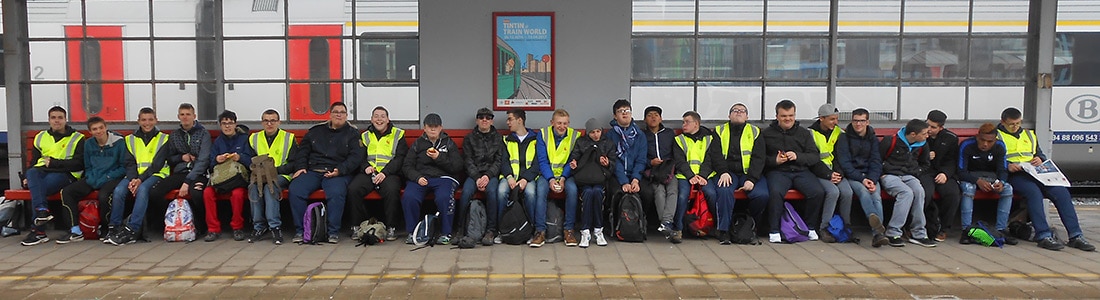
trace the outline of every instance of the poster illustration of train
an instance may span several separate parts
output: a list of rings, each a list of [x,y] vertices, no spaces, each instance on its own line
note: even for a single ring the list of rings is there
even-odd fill
[[[511,12],[498,12],[493,14],[494,23],[493,30],[494,45],[493,49],[494,89],[494,110],[503,110],[517,107],[529,110],[554,110],[553,96],[554,92],[554,38],[553,13]]]

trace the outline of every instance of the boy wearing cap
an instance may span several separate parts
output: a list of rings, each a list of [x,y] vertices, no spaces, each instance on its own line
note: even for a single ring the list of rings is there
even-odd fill
[[[477,109],[474,129],[464,137],[464,159],[466,171],[468,176],[464,184],[459,204],[459,219],[464,219],[469,206],[470,200],[477,191],[483,192],[486,199],[487,221],[486,233],[482,238],[482,245],[491,246],[497,233],[497,224],[504,207],[504,201],[498,201],[495,189],[499,187],[500,168],[504,150],[503,137],[493,125],[494,113],[488,108]]]
[[[664,233],[671,241],[673,230],[673,223],[674,217],[677,212],[678,191],[679,183],[674,178],[675,165],[673,151],[676,135],[674,131],[662,125],[662,108],[655,106],[650,106],[645,109],[645,117],[647,141],[648,147],[646,169],[643,174],[646,184],[642,185],[642,191],[640,195],[644,204],[653,203],[657,218],[660,222],[658,231]]]
[[[839,112],[833,104],[825,104],[819,107],[818,118],[809,128],[813,136],[814,141],[820,153],[821,163],[816,164],[810,168],[818,177],[825,193],[822,211],[822,216],[818,234],[821,241],[828,243],[836,242],[834,238],[827,229],[835,211],[839,213],[845,225],[850,224],[850,212],[853,192],[848,183],[844,181],[838,164],[834,164],[835,152],[835,145],[844,131],[837,127]]]
[[[456,177],[462,170],[463,161],[456,145],[443,130],[441,117],[435,113],[431,113],[424,117],[423,126],[423,135],[416,139],[410,147],[405,159],[403,169],[408,180],[401,201],[404,214],[405,228],[409,234],[406,240],[406,244],[413,244],[414,238],[413,233],[418,220],[421,215],[420,211],[424,198],[428,192],[434,192],[434,200],[442,222],[441,234],[437,241],[438,245],[450,245],[454,213],[454,191],[458,184]]]
[[[926,121],[929,125],[929,136],[927,140],[931,162],[931,167],[922,175],[920,179],[925,191],[925,205],[924,209],[927,220],[926,228],[929,236],[940,242],[946,239],[946,232],[959,209],[961,197],[959,184],[957,180],[957,172],[959,164],[959,141],[957,135],[944,127],[947,117],[945,113],[939,110],[933,110],[928,113]],[[933,196],[938,192],[940,196],[938,202],[933,200]]]
[[[348,185],[363,159],[364,150],[359,138],[358,130],[347,121],[348,110],[344,102],[336,102],[330,105],[328,121],[311,127],[307,132],[298,146],[298,150],[294,152],[292,161],[297,171],[293,174],[288,193],[296,229],[296,233],[291,242],[300,243],[303,239],[303,217],[306,211],[309,194],[321,188],[325,193],[328,216],[328,243],[337,244],[339,239],[338,234],[342,220]]]
[[[550,126],[541,130],[541,138],[535,144],[538,152],[540,176],[536,181],[537,185],[536,196],[541,203],[546,203],[550,192],[565,194],[564,208],[566,213],[563,222],[563,240],[567,246],[575,246],[578,242],[574,233],[575,213],[577,206],[577,187],[572,176],[572,168],[568,164],[568,159],[573,147],[580,135],[578,131],[570,127],[570,120],[569,113],[563,109],[558,109],[553,112]]]

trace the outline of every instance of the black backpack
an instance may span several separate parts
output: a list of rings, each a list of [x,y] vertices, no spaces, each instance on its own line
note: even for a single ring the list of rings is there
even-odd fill
[[[465,236],[473,238],[474,241],[480,241],[486,231],[487,221],[487,214],[486,209],[481,200],[473,199],[470,203],[468,209],[468,216],[466,219]]]
[[[755,219],[751,216],[744,213],[735,213],[732,217],[730,231],[729,233],[732,243],[739,244],[757,245],[762,243],[755,236],[756,232]]]
[[[499,225],[500,229],[499,232],[502,242],[511,245],[519,245],[524,244],[533,237],[534,229],[533,224],[530,222],[523,205],[523,191],[518,188],[513,188],[510,199],[502,215]]]
[[[594,144],[593,147],[583,151],[579,159],[577,159],[577,168],[572,171],[572,175],[577,185],[601,185],[605,183],[607,179],[611,176],[608,168],[602,166],[599,162],[600,155],[599,150]]]
[[[564,212],[554,201],[548,201],[547,206],[546,232],[545,241],[547,243],[555,243],[563,240]]]
[[[618,217],[615,224],[615,235],[619,241],[634,242],[643,242],[646,238],[646,216],[638,193],[625,193],[619,200],[617,212]]]

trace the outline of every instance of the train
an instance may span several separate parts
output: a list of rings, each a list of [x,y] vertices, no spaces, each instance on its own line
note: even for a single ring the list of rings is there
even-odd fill
[[[421,106],[418,78],[418,1],[288,0],[168,0],[146,1],[106,0],[27,1],[32,100],[27,109],[39,113],[56,104],[70,109],[73,121],[96,115],[115,122],[133,121],[139,107],[157,107],[159,120],[175,120],[174,107],[183,102],[195,102],[201,118],[211,118],[222,108],[236,111],[243,121],[258,121],[261,111],[271,108],[284,112],[288,121],[305,123],[325,119],[328,104],[339,100],[350,104],[353,120],[369,120],[371,107],[385,104],[393,121],[418,121]],[[944,110],[963,127],[997,119],[1001,107],[1022,107],[1029,0],[972,1],[904,1],[848,0],[839,2],[837,50],[829,47],[829,1],[633,1],[633,66],[631,98],[639,106],[659,103],[668,111],[698,110],[709,123],[723,120],[731,98],[747,103],[756,122],[771,118],[764,108],[784,97],[804,107],[825,103],[830,53],[836,53],[837,84],[834,102],[843,111],[865,106],[891,127],[934,108]],[[1060,0],[1059,5],[1050,121],[1054,143],[1052,151],[1074,179],[1100,180],[1100,174],[1087,171],[1100,163],[1092,148],[1099,144],[1100,62],[1100,0]],[[515,94],[521,82],[517,65],[508,72],[508,59],[519,59],[517,52],[497,40],[496,91],[503,98]],[[28,121],[34,124],[46,123],[46,114],[32,113]],[[812,109],[800,110],[800,119],[812,119]],[[7,135],[7,121],[0,122],[0,135]],[[669,57],[688,57],[671,63],[660,60]],[[962,69],[981,76],[971,81]]]

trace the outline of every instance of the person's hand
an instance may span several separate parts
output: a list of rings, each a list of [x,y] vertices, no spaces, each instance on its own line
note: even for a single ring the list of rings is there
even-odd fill
[[[862,183],[864,186],[870,192],[875,192],[876,188],[876,186],[875,182],[869,179],[865,178],[866,179],[863,179]]]
[[[984,179],[980,178],[977,181],[977,185],[981,190],[985,192],[989,192],[993,190],[993,187],[991,183]]]
[[[300,169],[293,174],[291,178],[293,179],[307,172],[308,171],[304,169]]]
[[[934,151],[930,151],[929,154],[929,158],[930,160],[934,160],[936,155],[936,152]]]
[[[27,187],[28,186],[27,181],[27,179],[23,179],[22,181],[22,185],[23,187]]]
[[[196,158],[194,155],[190,154],[183,154],[182,157],[181,157],[184,162],[192,162],[196,160]]]
[[[526,186],[528,182],[526,179],[521,179],[517,182],[517,185],[521,190],[525,190]]]
[[[632,192],[636,193],[640,191],[640,187],[639,180],[637,179],[633,179],[630,184],[631,186],[631,192]]]
[[[552,190],[557,193],[559,193],[563,192],[564,188],[564,183],[565,179],[563,178],[558,178],[558,180],[551,180],[552,186]]]
[[[489,182],[489,178],[487,175],[483,175],[475,181],[476,186],[479,191],[484,191],[486,188]]]
[[[518,183],[515,179],[514,177],[510,177],[507,181],[510,189],[514,189],[517,185]]]
[[[1018,172],[1022,171],[1022,167],[1017,163],[1009,163],[1007,167],[1009,172]]]
[[[227,160],[228,156],[228,154],[222,154],[215,157],[215,161],[218,163],[222,163]]]
[[[325,173],[324,176],[324,177],[329,178],[333,178],[339,176],[340,172],[339,169],[332,169],[334,170]]]
[[[655,166],[659,165],[664,161],[658,158],[654,158],[650,160],[650,164],[653,166]]]
[[[731,185],[732,183],[732,178],[730,174],[728,173],[723,173],[720,177],[717,184],[718,187],[726,187]]]
[[[239,161],[240,157],[241,156],[237,153],[232,153],[227,156],[228,158],[233,160],[234,161]]]
[[[842,177],[840,173],[836,172],[832,172],[830,180],[830,182],[834,184],[838,184],[842,179]]]
[[[940,173],[934,178],[934,182],[937,184],[943,184],[946,182],[947,178],[946,174],[942,173]]]
[[[797,155],[795,152],[791,151],[787,151],[786,154],[787,160],[789,161],[793,161],[797,160]]]
[[[704,186],[708,184],[707,180],[701,176],[697,175],[696,174],[693,178],[697,182],[693,183],[701,186]]]
[[[621,190],[625,193],[630,193],[631,188],[631,184],[627,183],[629,184],[623,184],[621,188]]]
[[[777,164],[782,164],[787,162],[789,160],[788,159],[785,153],[782,152],[778,152],[775,159]]]
[[[599,162],[602,166],[606,167],[609,166],[609,159],[605,156],[600,156]]]
[[[422,186],[426,186],[428,184],[428,180],[424,177],[420,177],[417,181],[418,184]]]
[[[426,152],[426,154],[429,158],[436,159],[440,156],[440,152],[434,148],[429,148]]]
[[[743,185],[741,189],[742,189],[747,192],[753,190],[755,186],[755,184],[751,181],[746,180]]]
[[[133,178],[129,183],[128,186],[129,191],[133,194],[136,194],[136,189],[140,186],[141,182],[141,180],[137,178]]]
[[[569,163],[570,168],[575,169],[577,168],[577,162],[574,158],[574,160],[571,160]]]
[[[377,173],[372,179],[373,183],[376,185],[380,184],[384,179],[385,181],[386,175],[383,173]]]
[[[1043,163],[1042,159],[1036,156],[1035,155],[1030,162],[1031,165],[1033,166],[1037,166]]]
[[[183,183],[179,189],[178,192],[178,196],[182,198],[187,196],[189,195],[190,187],[188,183]]]
[[[48,156],[46,156],[42,159],[44,159],[44,167],[49,167],[52,161],[52,158]]]
[[[999,193],[1003,191],[1004,189],[1004,184],[1000,180],[995,181],[993,185],[993,190]]]
[[[367,174],[372,174],[376,172],[375,168],[372,166],[368,166],[368,167],[364,169],[364,173]]]

